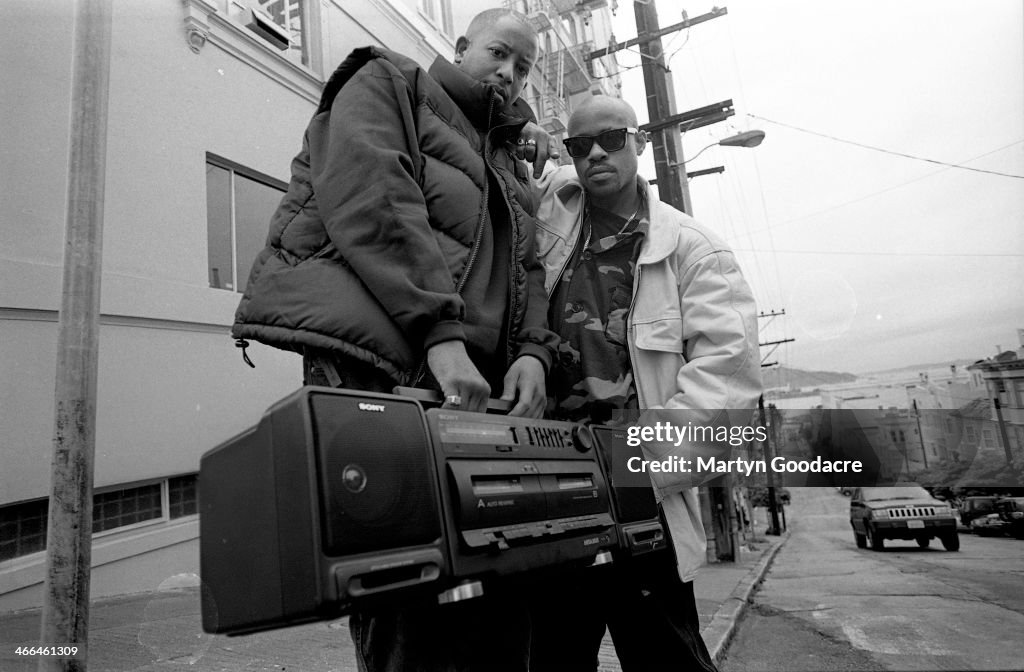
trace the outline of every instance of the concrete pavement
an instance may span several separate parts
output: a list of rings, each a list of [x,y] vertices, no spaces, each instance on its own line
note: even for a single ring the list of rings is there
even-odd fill
[[[200,624],[199,590],[195,587],[177,587],[156,592],[99,600],[91,604],[87,668],[92,672],[308,672],[357,672],[346,619],[304,625],[233,638],[203,633]],[[787,537],[756,537],[748,538],[737,562],[712,564],[702,568],[694,586],[704,640],[716,662],[725,650],[752,593]],[[39,658],[14,655],[15,647],[38,645],[41,613],[37,610],[0,615],[0,669],[4,672],[36,671]],[[618,672],[619,666],[610,640],[606,635],[599,657],[599,672]]]

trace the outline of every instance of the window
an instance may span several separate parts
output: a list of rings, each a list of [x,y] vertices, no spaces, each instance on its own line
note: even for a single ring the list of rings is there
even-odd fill
[[[418,0],[419,9],[420,13],[424,16],[444,34],[454,38],[454,30],[451,0]]]
[[[966,426],[965,431],[967,442],[969,446],[976,446],[978,443],[978,437],[976,427],[972,424]]]
[[[169,518],[173,519],[198,513],[197,479],[196,474],[168,479],[168,496]]]
[[[207,187],[208,269],[210,287],[243,292],[254,259],[265,246],[270,218],[279,203],[286,188],[284,183],[208,154],[206,163]]]
[[[44,550],[46,546],[48,507],[48,500],[44,499],[23,503],[0,507],[0,561]]]
[[[1015,397],[1012,403],[1012,408],[1024,408],[1024,380],[1015,380],[1013,383],[1014,397]]]
[[[308,29],[307,0],[246,0],[246,4],[262,19],[269,19],[279,30],[269,32],[263,29],[256,22],[248,24],[252,30],[276,47],[281,47],[279,34],[287,37],[288,41],[283,51],[285,57],[296,63],[309,65]]]
[[[104,532],[152,521],[158,522],[196,514],[198,510],[197,474],[189,474],[139,486],[130,486],[95,494],[93,498],[93,533]],[[48,498],[0,507],[0,562],[45,550],[48,522]]]
[[[993,430],[987,429],[983,429],[982,432],[983,439],[983,443],[984,447],[989,448],[993,448],[997,447]]]
[[[131,525],[162,517],[161,484],[157,483],[145,486],[125,489],[95,495],[93,502],[93,533]]]

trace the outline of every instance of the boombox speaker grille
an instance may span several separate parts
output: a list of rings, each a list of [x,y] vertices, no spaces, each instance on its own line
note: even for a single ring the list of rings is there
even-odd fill
[[[319,474],[319,485],[322,489],[324,550],[328,556],[337,556],[382,551],[432,543],[441,537],[441,526],[430,446],[419,406],[412,401],[323,394],[313,396],[311,406]]]

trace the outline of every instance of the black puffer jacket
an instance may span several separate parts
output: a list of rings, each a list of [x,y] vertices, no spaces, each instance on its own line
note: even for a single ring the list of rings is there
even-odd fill
[[[471,355],[485,342],[504,367],[520,354],[534,355],[548,367],[558,338],[547,329],[543,271],[534,258],[534,207],[525,164],[515,160],[509,149],[528,119],[509,110],[496,110],[494,91],[439,57],[428,74],[411,59],[383,49],[368,47],[354,51],[328,80],[319,108],[306,131],[302,151],[293,159],[291,185],[271,221],[267,247],[257,257],[235,317],[231,335],[299,352],[309,347],[329,350],[372,363],[401,383],[409,383],[427,348],[445,340],[465,340]],[[510,245],[509,295],[503,324],[472,324],[463,297],[483,296],[492,273],[491,260],[502,256],[478,252],[493,248],[495,226],[511,229],[497,237]],[[505,352],[494,353],[494,334],[504,328]],[[484,207],[483,195],[490,194],[490,208]]]

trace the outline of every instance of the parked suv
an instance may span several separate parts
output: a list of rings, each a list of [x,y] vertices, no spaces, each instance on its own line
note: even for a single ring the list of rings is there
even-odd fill
[[[920,547],[927,548],[932,538],[939,538],[947,551],[958,551],[960,546],[954,510],[945,502],[935,498],[919,484],[902,484],[897,486],[856,488],[851,496],[850,521],[858,549],[870,546],[874,550],[882,550],[886,539],[915,540]]]
[[[960,519],[963,525],[970,527],[971,520],[978,517],[996,512],[995,505],[996,501],[1001,498],[997,496],[971,496],[963,499],[960,505],[959,510]]]

